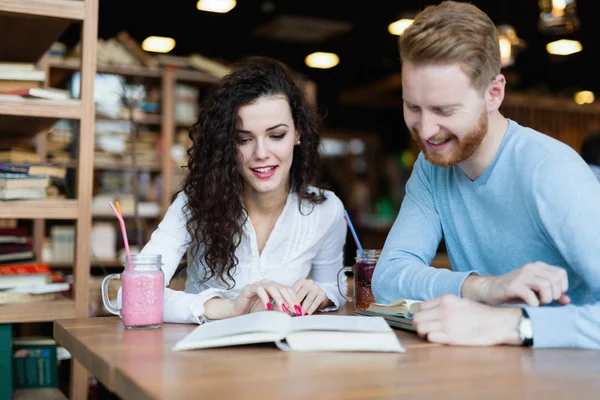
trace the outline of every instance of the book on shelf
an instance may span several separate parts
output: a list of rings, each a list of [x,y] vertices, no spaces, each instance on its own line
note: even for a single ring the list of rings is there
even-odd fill
[[[0,162],[23,163],[38,163],[42,161],[40,155],[33,151],[21,149],[7,148],[9,149],[0,149]]]
[[[24,252],[29,251],[33,251],[33,245],[30,240],[26,240],[25,243],[13,243],[0,241],[0,256],[7,254]],[[24,238],[27,239],[29,238]]]
[[[35,293],[26,293],[16,292],[0,291],[0,305],[7,304],[22,304],[41,303],[58,300],[65,297],[59,292]]]
[[[19,286],[42,285],[48,284],[55,280],[59,280],[59,277],[56,277],[52,270],[44,263],[23,263],[19,264],[0,265],[0,289],[5,289],[14,288]]]
[[[26,174],[31,176],[36,175],[46,175],[51,177],[62,178],[66,177],[66,166],[53,163],[40,163],[36,164],[16,163],[10,163],[0,162],[0,172],[4,172]]]
[[[66,282],[52,282],[45,284],[40,285],[36,285],[20,286],[8,289],[3,290],[2,293],[17,293],[34,294],[57,293],[68,291],[71,287],[70,283],[65,281]]]
[[[15,71],[13,70],[22,71],[31,71],[36,70],[36,66],[34,63],[22,62],[0,62],[0,71]]]
[[[228,74],[232,72],[232,68],[224,64],[201,55],[196,53],[194,53],[188,57],[190,65],[198,70],[206,72],[218,78],[221,78]]]
[[[0,69],[0,81],[32,81],[41,82],[45,81],[46,77],[45,71],[36,69],[32,70],[16,69]]]
[[[46,88],[32,87],[28,88],[9,90],[0,90],[0,94],[9,95],[14,95],[47,99],[56,100],[66,100],[72,98],[69,91],[61,89],[55,88]]]
[[[38,188],[45,188],[50,185],[50,180],[49,176],[43,175],[32,175],[17,173],[10,173],[0,172],[0,189],[15,189]]]
[[[23,227],[4,227],[0,229],[0,244],[6,243],[9,244],[22,244],[31,243],[31,239],[29,238],[27,228]]]
[[[34,254],[32,250],[24,250],[20,251],[14,251],[6,253],[0,253],[0,263],[11,262],[16,262],[24,260],[31,260],[34,258]]]
[[[273,311],[264,311],[211,322],[199,326],[174,345],[173,350],[178,351],[262,343],[273,343],[280,349],[286,351],[340,351],[405,352],[404,348],[397,336],[384,319],[359,316],[325,315],[316,315],[293,317],[285,313]]]
[[[36,88],[40,87],[40,82],[36,81],[22,80],[4,80],[0,79],[0,92],[18,90],[26,90],[32,88]],[[0,95],[5,96],[10,96],[6,94],[0,93]]]
[[[12,200],[35,199],[42,199],[46,198],[46,192],[45,188],[13,188],[11,189],[0,189],[0,200]]]
[[[15,388],[39,388],[58,387],[58,372],[57,343],[53,338],[47,337],[19,337],[12,340],[12,362],[14,377],[14,384]]]
[[[12,356],[12,326],[10,323],[0,324],[0,399],[11,399],[13,395],[13,379]]]
[[[159,62],[154,56],[143,50],[141,46],[129,33],[125,31],[120,31],[116,36],[117,41],[147,67],[159,67]]]

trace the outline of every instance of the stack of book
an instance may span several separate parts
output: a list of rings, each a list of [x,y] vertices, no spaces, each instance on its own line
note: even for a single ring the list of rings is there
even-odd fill
[[[10,148],[6,149],[0,149],[0,200],[37,199],[43,199],[47,197],[47,190],[51,185],[51,178],[63,179],[66,175],[66,167],[63,165],[42,162],[40,156],[36,153],[32,151],[19,148]]]
[[[34,63],[0,62],[0,95],[7,95],[20,96],[58,100],[64,100],[72,98],[68,91],[55,88],[46,88],[42,87],[46,79],[46,72],[37,68]]]
[[[33,259],[34,257],[33,247],[31,239],[26,228],[22,227],[7,228],[0,228],[0,266],[3,264],[9,264],[17,262],[29,261]]]
[[[59,299],[63,297],[62,292],[66,292],[70,290],[70,284],[60,276],[56,274],[44,263],[21,263],[21,264],[0,265],[0,304],[21,303],[36,303]]]

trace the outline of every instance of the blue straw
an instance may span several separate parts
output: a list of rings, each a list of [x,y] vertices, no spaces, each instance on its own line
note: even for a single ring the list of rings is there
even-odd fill
[[[350,219],[350,217],[347,211],[345,209],[344,211],[345,219],[350,229],[355,241],[355,243],[359,250],[361,254],[363,261],[366,261],[366,257],[355,230]]]

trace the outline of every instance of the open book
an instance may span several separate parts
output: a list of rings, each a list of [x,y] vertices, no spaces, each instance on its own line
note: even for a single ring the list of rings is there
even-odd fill
[[[397,336],[384,319],[359,316],[317,315],[294,317],[281,312],[265,311],[202,324],[172,347],[175,351],[272,342],[280,349],[288,351],[356,351],[401,352],[405,351]]]

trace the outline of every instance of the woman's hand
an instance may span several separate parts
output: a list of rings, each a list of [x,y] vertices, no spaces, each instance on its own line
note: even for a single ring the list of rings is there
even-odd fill
[[[283,285],[273,281],[263,280],[244,287],[237,299],[233,300],[233,316],[237,316],[254,312],[269,310],[281,311],[286,313],[302,315],[302,311],[299,299],[294,290],[288,286]]]
[[[298,299],[302,302],[301,307],[304,311],[304,315],[309,315],[315,312],[316,310],[321,309],[331,304],[331,302],[327,297],[325,291],[321,289],[317,283],[310,279],[302,278],[295,282],[292,288]]]

